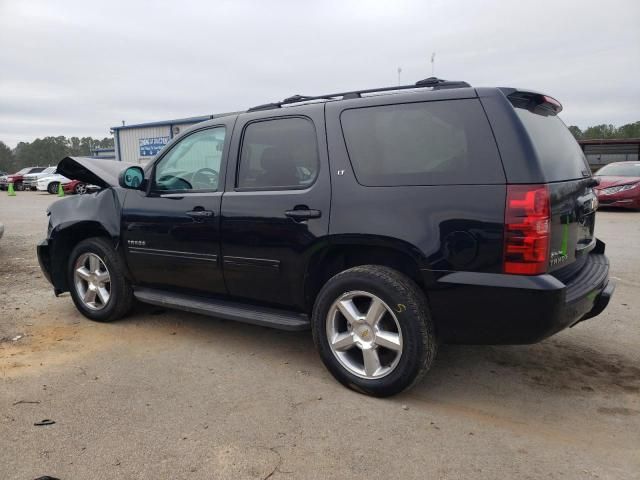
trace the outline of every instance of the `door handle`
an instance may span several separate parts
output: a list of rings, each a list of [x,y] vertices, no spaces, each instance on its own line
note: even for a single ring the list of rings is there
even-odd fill
[[[296,221],[302,221],[315,218],[321,218],[321,211],[319,210],[304,208],[296,208],[298,209],[289,210],[285,211],[285,216],[293,219]]]
[[[198,209],[197,208],[193,210],[186,212],[186,216],[187,215],[193,218],[198,221],[202,221],[207,218],[213,217],[214,216],[214,212],[210,210]]]

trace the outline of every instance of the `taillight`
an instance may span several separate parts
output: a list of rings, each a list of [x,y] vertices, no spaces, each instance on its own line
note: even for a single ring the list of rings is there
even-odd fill
[[[550,203],[548,187],[544,185],[508,185],[507,190],[507,198],[505,212],[505,237],[503,269],[505,273],[527,275],[533,275],[546,272],[548,263],[549,251],[550,223]]]

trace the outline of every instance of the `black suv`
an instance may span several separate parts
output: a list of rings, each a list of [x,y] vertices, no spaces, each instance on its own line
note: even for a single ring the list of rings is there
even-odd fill
[[[311,329],[321,359],[336,379],[354,390],[377,396],[391,395],[412,386],[431,366],[439,343],[522,344],[536,342],[603,311],[613,291],[604,244],[594,237],[595,184],[581,150],[557,114],[563,108],[555,99],[542,94],[510,88],[471,88],[468,84],[430,78],[413,85],[308,97],[300,96],[211,119],[174,138],[146,169],[115,162],[66,157],[57,168],[65,176],[103,187],[96,194],[64,199],[51,206],[47,239],[38,246],[39,261],[57,294],[69,290],[78,309],[91,320],[112,321],[128,313],[134,300],[286,330]]]

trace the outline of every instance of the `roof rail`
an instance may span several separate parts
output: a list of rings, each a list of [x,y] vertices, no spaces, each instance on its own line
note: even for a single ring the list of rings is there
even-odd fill
[[[318,100],[331,100],[360,98],[363,94],[414,89],[419,88],[432,88],[433,90],[459,88],[466,88],[472,86],[465,81],[451,81],[435,78],[437,77],[429,77],[429,78],[421,80],[412,85],[408,85],[385,87],[345,92],[315,96],[294,95],[279,102],[274,102],[256,106],[248,109],[249,112],[269,109],[280,108],[285,105]]]

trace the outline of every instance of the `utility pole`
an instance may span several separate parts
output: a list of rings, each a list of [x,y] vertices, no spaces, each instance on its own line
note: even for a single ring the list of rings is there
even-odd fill
[[[402,68],[400,67],[397,68],[398,82],[398,86],[402,85],[401,84],[401,78]]]
[[[434,51],[431,56],[431,76],[434,76],[435,66],[435,57],[436,53]]]

